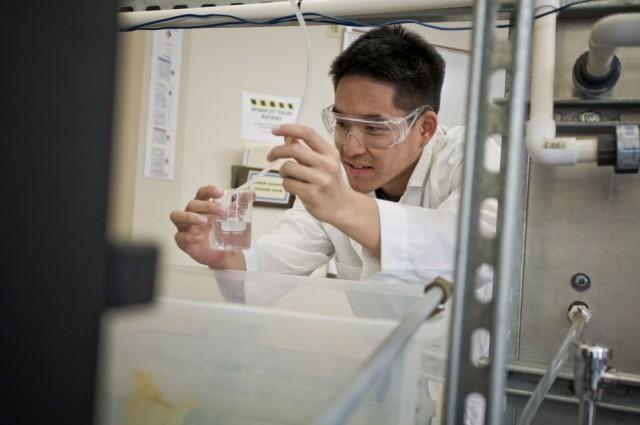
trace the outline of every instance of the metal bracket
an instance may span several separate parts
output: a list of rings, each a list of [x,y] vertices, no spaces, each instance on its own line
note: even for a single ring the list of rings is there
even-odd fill
[[[635,98],[619,99],[570,99],[556,99],[553,104],[558,135],[601,134],[615,134],[615,127],[621,123],[640,125],[640,99]]]

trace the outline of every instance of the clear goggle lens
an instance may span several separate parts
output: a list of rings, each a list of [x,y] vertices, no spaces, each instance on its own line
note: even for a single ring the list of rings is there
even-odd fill
[[[373,119],[365,119],[346,115],[332,111],[333,105],[322,110],[322,117],[326,129],[333,137],[335,142],[339,144],[345,144],[349,136],[354,137],[359,143],[368,148],[379,149],[388,149],[404,141],[417,118],[425,111],[431,108],[427,105],[421,106],[403,117],[383,120]]]

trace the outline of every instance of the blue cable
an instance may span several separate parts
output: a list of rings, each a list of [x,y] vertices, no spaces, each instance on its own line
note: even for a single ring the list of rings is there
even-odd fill
[[[120,30],[123,32],[128,32],[140,30],[189,29],[197,29],[222,27],[238,25],[276,25],[286,22],[292,22],[296,20],[295,15],[288,15],[266,20],[249,20],[232,15],[211,13],[202,15],[194,14],[183,14],[167,18],[151,21]],[[384,22],[381,24],[367,24],[362,22],[331,16],[324,15],[316,12],[307,12],[302,14],[307,22],[316,23],[334,24],[358,28],[365,27],[379,27],[398,24],[415,24],[432,29],[444,31],[467,31],[472,29],[472,26],[450,27],[436,25],[427,23],[413,19],[398,19]],[[231,21],[199,25],[186,26],[182,25],[178,26],[165,26],[161,27],[147,28],[149,26],[160,24],[186,18],[205,19],[215,17],[231,19]],[[597,0],[579,0],[537,15],[533,19],[538,19],[554,13],[558,13],[576,5],[595,1]],[[501,24],[496,26],[498,28],[507,28],[514,27],[514,24]]]
[[[137,25],[121,30],[123,32],[129,32],[139,30],[147,30],[170,29],[166,27],[158,28],[143,28],[147,26],[154,25],[179,19],[188,18],[207,19],[205,18],[216,17],[233,19],[237,22],[225,22],[218,24],[207,24],[210,25],[235,25],[242,24],[265,25],[271,25],[271,21],[276,21],[283,19],[295,18],[295,15],[289,15],[284,17],[260,21],[249,20],[232,15],[220,14],[207,14],[203,15],[193,14],[182,14],[175,16],[151,21]],[[188,29],[193,27],[184,27]],[[195,26],[198,27],[205,27],[203,26]]]

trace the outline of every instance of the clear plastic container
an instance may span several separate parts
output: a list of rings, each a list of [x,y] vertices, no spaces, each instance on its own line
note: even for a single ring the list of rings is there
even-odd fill
[[[398,320],[410,310],[423,293],[423,288],[418,285],[408,285],[395,283],[350,281],[330,278],[310,278],[305,276],[287,275],[271,273],[211,270],[205,267],[166,265],[159,270],[162,281],[160,290],[165,297],[216,303],[232,303],[280,310],[323,315],[372,319]]]
[[[105,335],[100,424],[105,425],[128,424],[143,425],[147,423],[172,425],[259,424],[307,424],[322,411],[331,396],[344,386],[395,325],[392,321],[334,317],[290,312],[232,304],[213,304],[171,299],[164,299],[152,308],[110,313],[105,321]],[[422,343],[417,335],[385,374],[381,376],[353,415],[349,424],[415,424]],[[134,390],[141,374],[147,377],[145,396]]]

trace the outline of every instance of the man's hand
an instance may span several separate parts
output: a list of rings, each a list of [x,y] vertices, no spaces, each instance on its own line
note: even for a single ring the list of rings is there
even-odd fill
[[[294,124],[286,124],[272,128],[273,135],[285,136],[285,143],[272,149],[267,159],[273,161],[282,158],[290,158],[296,161],[288,161],[281,166],[280,174],[283,178],[284,189],[298,197],[312,216],[321,221],[331,224],[373,252],[379,252],[380,240],[380,226],[378,209],[375,200],[350,188],[343,178],[340,155],[335,146],[326,142],[317,132],[306,126]]]
[[[214,219],[224,213],[213,200],[222,196],[224,191],[216,186],[206,186],[199,189],[195,198],[188,203],[184,211],[173,211],[170,215],[171,220],[178,230],[175,236],[177,246],[198,262],[216,269],[237,269],[244,270],[246,267],[243,253],[239,251],[229,251],[213,250],[211,242],[211,233]]]
[[[284,125],[273,128],[273,134],[285,136],[285,144],[278,146],[271,150],[267,159],[271,161],[281,158],[290,158],[296,161],[286,161],[280,168],[280,174],[284,179],[283,183],[285,190],[296,195],[303,203],[308,211],[317,219],[334,225],[341,221],[341,215],[345,214],[349,200],[354,191],[345,183],[341,175],[341,165],[338,150],[327,142],[311,128],[300,125]],[[302,139],[306,144],[301,143]]]

